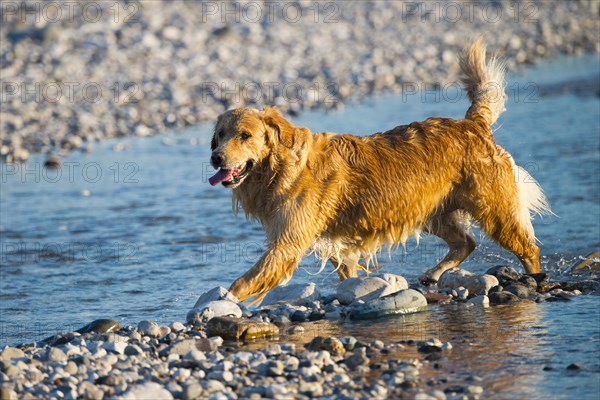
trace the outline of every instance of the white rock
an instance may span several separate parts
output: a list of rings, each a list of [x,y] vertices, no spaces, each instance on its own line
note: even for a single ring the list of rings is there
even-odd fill
[[[232,294],[228,290],[223,287],[216,287],[207,292],[206,292],[199,297],[193,308],[195,309],[203,306],[208,303],[212,301],[222,300],[226,300],[230,301],[234,303],[239,303],[239,300]]]
[[[382,297],[366,303],[356,302],[350,306],[350,317],[353,319],[362,319],[375,318],[387,315],[398,314],[404,314],[413,313],[425,310],[427,307],[427,299],[419,292],[412,289],[406,289],[389,296]]]
[[[397,291],[402,290],[408,289],[409,287],[407,280],[403,277],[399,275],[387,273],[383,273],[379,274],[371,275],[374,276],[379,277],[387,282],[393,287],[397,289]]]
[[[265,297],[261,305],[263,306],[283,302],[294,305],[302,305],[310,303],[320,298],[320,294],[316,287],[316,284],[311,282],[306,284],[294,284],[283,286],[279,286],[270,291]]]
[[[156,322],[152,321],[144,320],[145,321],[141,321],[138,325],[138,329],[142,335],[154,337],[159,337],[161,333],[161,332],[160,328]]]
[[[243,314],[242,306],[238,299],[226,289],[222,287],[216,287],[200,296],[193,308],[187,315],[187,323],[201,322],[205,322],[216,316],[228,316],[241,317]]]
[[[476,296],[481,295],[486,295],[492,287],[499,285],[498,279],[494,276],[486,274],[482,275],[475,275],[465,270],[455,269],[444,272],[438,282],[438,287],[441,288],[457,289],[461,287],[468,289],[468,291]]]
[[[499,281],[496,277],[492,275],[485,274],[483,275],[478,275],[474,276],[468,280],[468,286],[464,286],[473,294],[477,296],[482,295],[487,295],[490,289],[494,287],[499,285]]]
[[[137,385],[135,385],[129,389],[125,394],[124,392],[122,399],[127,400],[141,400],[152,399],[173,400],[172,394],[168,391],[160,384],[155,382],[147,382]]]
[[[468,300],[466,304],[471,304],[479,306],[486,308],[489,307],[489,300],[488,296],[484,295],[479,295],[481,296],[474,297]]]
[[[190,311],[187,316],[188,323],[201,322],[206,322],[214,317],[223,316],[229,316],[239,318],[241,318],[243,313],[241,309],[237,304],[227,300],[215,300],[207,303],[200,308],[196,308]]]
[[[383,274],[380,276],[372,276],[353,278],[349,278],[340,283],[337,289],[337,295],[338,301],[342,304],[347,305],[357,300],[362,300],[367,302],[408,288],[408,284],[404,278],[390,274]]]
[[[439,279],[437,284],[439,288],[446,288],[455,289],[461,287],[467,287],[465,283],[473,274],[469,271],[458,269],[453,269],[445,272],[441,275]]]

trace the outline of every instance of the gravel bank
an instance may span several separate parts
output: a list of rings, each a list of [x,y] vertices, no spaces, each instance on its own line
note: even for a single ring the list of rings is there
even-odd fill
[[[384,91],[397,92],[429,83],[455,81],[457,72],[455,56],[468,38],[484,32],[491,47],[508,59],[510,69],[561,53],[574,54],[599,51],[598,32],[598,1],[523,2],[517,5],[494,2],[432,2],[426,3],[391,1],[363,2],[185,2],[157,1],[118,3],[107,1],[61,4],[53,2],[2,2],[0,35],[2,88],[1,131],[2,135],[1,156],[5,162],[25,161],[31,152],[89,150],[93,142],[112,137],[128,135],[144,136],[212,120],[221,112],[232,106],[275,104],[292,115],[308,109],[338,109],[347,101],[357,101]]]
[[[461,270],[445,273],[440,280],[441,288],[406,289],[404,277],[389,274],[351,279],[351,284],[340,284],[335,295],[321,296],[314,284],[292,285],[270,297],[272,302],[252,311],[244,308],[237,313],[222,303],[238,304],[237,299],[223,288],[216,288],[202,295],[188,316],[188,323],[174,322],[164,327],[153,321],[142,321],[136,326],[125,327],[113,320],[97,320],[74,332],[63,333],[32,344],[4,348],[0,353],[0,387],[2,399],[149,399],[234,399],[287,398],[372,399],[396,398],[422,400],[469,399],[486,398],[486,384],[473,377],[450,378],[443,372],[437,372],[453,355],[453,344],[434,338],[424,340],[411,337],[394,341],[371,338],[364,342],[352,336],[322,336],[312,329],[319,319],[338,321],[417,312],[431,306],[451,303],[466,310],[472,307],[485,307],[529,301],[567,301],[583,293],[598,293],[600,285],[596,272],[591,273],[588,280],[568,282],[551,282],[545,274],[521,275],[511,267],[496,266],[480,277]],[[418,310],[413,308],[410,301],[399,302],[403,293],[422,298],[424,302]],[[434,380],[422,373],[424,367],[436,371]],[[385,299],[396,299],[396,309],[391,311]],[[369,314],[353,312],[369,305]],[[566,370],[582,369],[579,364],[571,364]],[[376,307],[382,313],[372,313]],[[287,301],[281,294],[288,293]]]

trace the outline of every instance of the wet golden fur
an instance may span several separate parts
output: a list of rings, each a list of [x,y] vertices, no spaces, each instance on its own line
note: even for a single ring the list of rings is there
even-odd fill
[[[460,58],[464,84],[472,103],[464,119],[431,118],[365,137],[327,133],[313,133],[288,121],[274,108],[268,107],[261,111],[245,108],[228,111],[218,118],[212,148],[226,170],[252,160],[253,167],[241,182],[232,186],[234,209],[242,208],[247,216],[260,221],[266,232],[267,250],[257,263],[231,286],[231,292],[243,301],[253,296],[260,300],[270,289],[290,279],[300,260],[308,251],[316,251],[323,259],[332,261],[341,279],[356,275],[357,269],[365,269],[358,261],[364,258],[368,262],[383,245],[394,246],[423,231],[440,236],[449,244],[449,252],[445,259],[420,278],[425,283],[434,283],[445,270],[455,267],[467,257],[475,247],[475,242],[462,227],[468,218],[478,222],[485,233],[501,245],[515,253],[529,273],[539,272],[539,254],[530,220],[530,211],[548,211],[547,202],[538,186],[526,188],[519,173],[525,171],[516,167],[510,155],[495,142],[490,126],[504,109],[503,65],[495,61],[485,62],[485,47],[480,40],[470,46]]]

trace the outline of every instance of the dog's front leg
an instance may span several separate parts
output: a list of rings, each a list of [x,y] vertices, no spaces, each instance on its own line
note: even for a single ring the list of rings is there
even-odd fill
[[[306,250],[298,246],[277,242],[270,245],[265,253],[257,263],[248,271],[234,282],[230,288],[230,292],[236,296],[241,302],[253,296],[257,296],[255,301],[262,299],[269,291],[279,285],[282,280],[289,280],[300,261]]]

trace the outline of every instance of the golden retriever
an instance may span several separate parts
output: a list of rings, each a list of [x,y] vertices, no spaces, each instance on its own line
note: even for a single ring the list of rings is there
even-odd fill
[[[211,145],[211,164],[219,170],[209,181],[232,189],[234,213],[241,207],[248,217],[259,220],[266,232],[267,250],[253,267],[233,283],[229,290],[242,301],[254,296],[258,301],[271,289],[291,278],[301,259],[309,251],[315,251],[321,259],[332,261],[341,280],[356,276],[358,269],[365,269],[383,245],[393,247],[424,231],[438,236],[447,242],[450,251],[437,266],[427,271],[420,279],[423,284],[434,284],[444,271],[458,266],[477,246],[464,227],[465,223],[472,220],[493,240],[516,255],[528,273],[540,272],[539,253],[531,221],[531,212],[550,212],[548,201],[536,181],[523,169],[515,165],[511,156],[495,142],[491,126],[504,110],[504,65],[494,57],[486,64],[486,50],[482,40],[476,40],[461,55],[459,61],[463,75],[462,82],[472,103],[464,119],[433,118],[396,127],[386,132],[360,137],[347,134],[313,133],[286,120],[277,109],[268,106],[262,110],[240,108],[228,111],[218,117]],[[358,263],[362,259],[367,261],[366,267]]]

